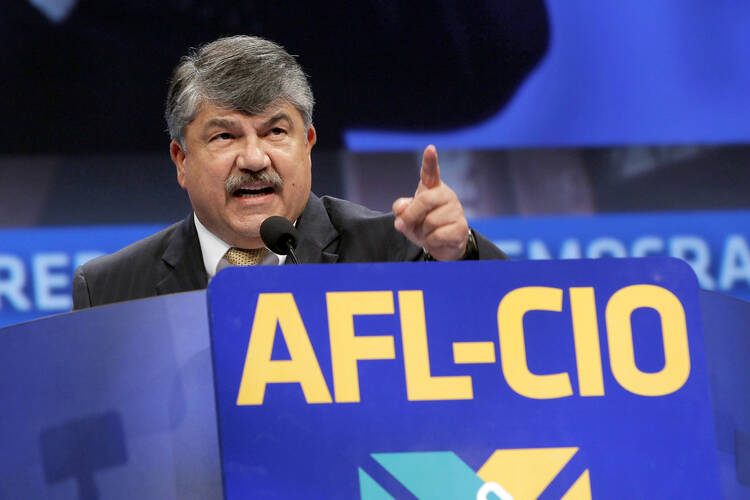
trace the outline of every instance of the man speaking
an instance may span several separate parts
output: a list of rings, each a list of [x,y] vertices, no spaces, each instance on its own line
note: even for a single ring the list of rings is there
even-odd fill
[[[187,191],[194,211],[188,218],[111,255],[94,259],[76,270],[72,291],[75,310],[114,302],[206,288],[209,277],[229,265],[274,265],[285,263],[285,257],[270,253],[260,236],[260,226],[269,216],[281,216],[295,224],[300,237],[295,251],[300,263],[370,262],[507,258],[489,241],[469,229],[461,204],[453,191],[441,181],[436,150],[430,145],[424,151],[419,183],[413,197],[395,200],[392,214],[381,214],[345,201],[327,197],[319,198],[311,193],[311,151],[316,141],[316,130],[312,124],[313,94],[302,70],[293,57],[277,44],[257,37],[237,36],[211,42],[181,59],[170,82],[165,115],[171,139],[170,154],[176,167],[178,184]]]

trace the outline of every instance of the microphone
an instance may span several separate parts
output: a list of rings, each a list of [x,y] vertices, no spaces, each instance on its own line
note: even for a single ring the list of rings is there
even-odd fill
[[[298,264],[299,262],[294,252],[298,238],[298,233],[296,229],[286,218],[279,216],[271,216],[264,220],[260,227],[260,236],[266,246],[274,253],[288,256],[293,264]]]

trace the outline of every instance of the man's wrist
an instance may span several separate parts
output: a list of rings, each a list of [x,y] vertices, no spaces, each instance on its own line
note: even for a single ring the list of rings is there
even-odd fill
[[[478,260],[479,256],[479,251],[477,241],[473,229],[469,228],[468,232],[466,248],[465,252],[461,260]]]
[[[456,260],[478,260],[479,256],[479,251],[477,241],[473,229],[469,228],[467,236],[466,247],[463,256]],[[423,248],[424,260],[427,261],[437,261],[428,251]]]

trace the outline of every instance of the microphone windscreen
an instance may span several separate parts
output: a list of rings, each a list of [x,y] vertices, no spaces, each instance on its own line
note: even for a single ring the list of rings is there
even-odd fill
[[[286,218],[279,216],[271,216],[264,220],[260,228],[260,235],[265,245],[273,252],[280,255],[287,255],[289,252],[288,244],[294,249],[297,244],[298,234],[296,228]]]

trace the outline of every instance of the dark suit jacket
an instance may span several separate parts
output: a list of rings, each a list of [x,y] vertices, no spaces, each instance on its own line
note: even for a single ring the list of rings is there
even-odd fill
[[[95,259],[76,269],[73,282],[74,310],[116,302],[178,292],[183,292],[206,288],[207,278],[192,213],[187,218],[151,236],[137,242],[113,254]],[[300,262],[309,263],[416,261],[424,259],[424,252],[393,228],[394,215],[379,213],[346,201],[328,197],[319,198],[312,194],[297,224],[299,238],[296,254]],[[476,235],[480,259],[506,259],[506,255],[484,237]]]

